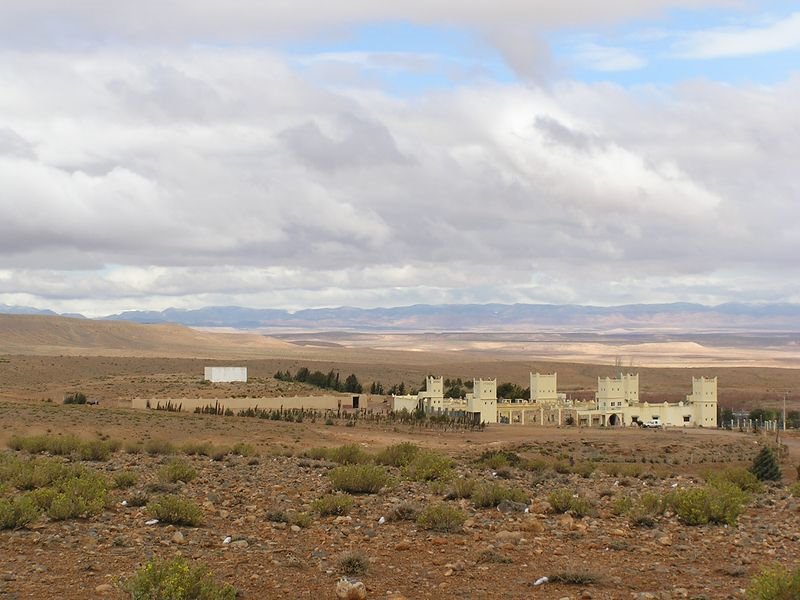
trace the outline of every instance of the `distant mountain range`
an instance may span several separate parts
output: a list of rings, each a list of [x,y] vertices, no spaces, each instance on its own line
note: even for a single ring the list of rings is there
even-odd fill
[[[104,317],[100,320],[114,320],[141,323],[172,323],[195,327],[220,327],[247,330],[317,330],[398,331],[511,331],[560,330],[605,332],[616,331],[737,331],[800,332],[800,304],[759,304],[731,303],[714,306],[685,303],[665,304],[637,304],[607,307],[572,305],[516,304],[415,305],[402,307],[365,309],[346,307],[299,310],[295,312],[276,309],[259,309],[230,306],[222,306],[188,310],[171,308],[163,311],[129,311]],[[0,305],[0,313],[54,315],[53,311]]]

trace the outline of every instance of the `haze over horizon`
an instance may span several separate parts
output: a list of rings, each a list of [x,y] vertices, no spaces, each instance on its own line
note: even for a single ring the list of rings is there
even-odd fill
[[[609,305],[653,303],[799,302],[800,213],[796,150],[800,142],[800,13],[791,1],[709,0],[611,0],[602,3],[502,0],[480,7],[439,0],[398,3],[297,1],[293,3],[127,0],[112,3],[9,0],[0,7],[0,303],[97,316],[133,310],[239,305],[293,309],[333,306],[381,307],[417,304],[506,303]]]

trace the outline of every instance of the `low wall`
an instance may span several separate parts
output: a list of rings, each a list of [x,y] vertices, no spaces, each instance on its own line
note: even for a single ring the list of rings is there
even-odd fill
[[[266,409],[295,409],[336,410],[340,407],[349,409],[352,405],[352,398],[348,396],[296,396],[292,397],[229,398],[136,398],[131,401],[132,408],[145,410],[148,406],[154,410],[159,403],[163,408],[169,402],[174,407],[180,406],[183,412],[194,412],[196,408],[219,404],[223,410],[230,409],[235,412],[250,408]],[[359,408],[367,408],[367,399],[363,394],[360,398]]]

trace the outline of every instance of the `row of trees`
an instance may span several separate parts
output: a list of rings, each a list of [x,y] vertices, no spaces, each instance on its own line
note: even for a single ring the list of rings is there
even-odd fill
[[[443,381],[443,394],[445,398],[449,398],[456,399],[465,397],[467,393],[471,392],[475,383],[471,380],[454,379],[446,378]],[[411,388],[407,389],[404,382],[394,385],[387,389],[380,381],[374,381],[369,388],[370,394],[381,395],[393,395],[416,394],[418,389],[426,389],[427,382],[424,380],[419,388]],[[509,399],[530,398],[530,388],[522,388],[521,386],[507,382],[498,385],[497,390],[497,398]]]
[[[306,367],[302,367],[293,375],[289,370],[276,372],[274,378],[282,381],[306,383],[320,388],[333,390],[338,392],[355,393],[363,393],[363,386],[358,380],[355,374],[348,375],[343,382],[340,379],[340,375],[338,371],[331,370],[326,374],[320,371],[311,371]]]
[[[783,410],[775,409],[755,408],[749,412],[747,418],[754,422],[759,423],[770,421],[777,421],[782,422],[783,418]],[[800,411],[793,410],[786,413],[786,428],[800,428]],[[735,422],[739,417],[736,416],[732,408],[723,408],[720,413],[720,422],[725,425]]]

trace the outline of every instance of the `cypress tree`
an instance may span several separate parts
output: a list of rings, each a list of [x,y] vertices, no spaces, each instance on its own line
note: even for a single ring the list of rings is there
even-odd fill
[[[754,460],[750,470],[760,481],[780,481],[781,477],[780,468],[773,452],[769,447],[764,446]]]

